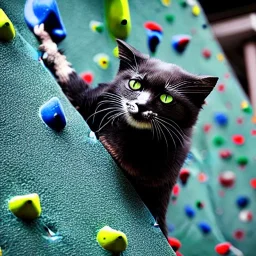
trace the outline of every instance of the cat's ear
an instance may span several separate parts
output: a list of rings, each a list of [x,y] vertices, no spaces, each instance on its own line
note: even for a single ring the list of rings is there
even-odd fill
[[[126,68],[137,70],[137,65],[138,65],[143,61],[147,60],[150,57],[147,55],[143,54],[137,50],[133,47],[122,40],[118,39],[116,39],[118,46],[118,53],[120,61],[120,65],[119,70],[128,69]]]
[[[193,91],[189,90],[188,91],[187,96],[192,100],[194,104],[200,108],[204,103],[206,98],[211,92],[214,88],[218,80],[218,77],[206,76],[199,76],[198,81],[196,82],[194,82]],[[189,87],[187,88],[191,89],[193,88]]]

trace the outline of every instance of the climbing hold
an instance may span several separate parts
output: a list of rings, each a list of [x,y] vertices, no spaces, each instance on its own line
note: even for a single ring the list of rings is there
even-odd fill
[[[251,135],[254,136],[256,136],[256,129],[252,129],[251,131]]]
[[[217,254],[218,253],[220,255],[227,255],[229,252],[232,245],[228,242],[224,242],[222,243],[221,243],[215,246],[215,250]]]
[[[172,200],[176,200],[179,195],[180,191],[180,188],[178,184],[175,184],[172,189],[172,195],[171,193],[172,197]]]
[[[162,33],[163,31],[162,27],[157,23],[152,21],[148,21],[144,23],[144,25],[145,29],[153,31],[158,31],[156,32]]]
[[[41,212],[40,198],[39,198],[38,194],[33,193],[35,194],[30,194],[26,195],[18,196],[13,197],[8,203],[9,209],[16,217],[26,220],[31,220],[35,219],[40,216]]]
[[[211,51],[208,49],[203,49],[202,52],[203,57],[207,59],[209,59],[211,56]]]
[[[60,131],[66,126],[66,120],[64,111],[60,100],[56,97],[51,98],[51,99],[41,106],[39,112],[40,112],[40,116],[44,123],[48,126],[54,130],[59,132]]]
[[[180,6],[184,8],[188,6],[186,5],[188,5],[186,0],[180,0],[179,2]]]
[[[247,165],[249,161],[248,157],[246,156],[241,156],[237,157],[236,161],[238,165],[242,166],[243,167]]]
[[[251,120],[253,124],[256,124],[256,115],[254,116],[253,116]]]
[[[202,172],[198,174],[198,178],[199,182],[203,183],[207,181],[208,180],[208,176],[204,173]]]
[[[203,209],[204,207],[204,203],[203,203],[200,201],[196,201],[196,207],[199,209]]]
[[[208,27],[207,24],[203,24],[202,27],[204,29],[206,29]]]
[[[250,184],[253,189],[256,189],[256,178],[252,178],[250,181]]]
[[[221,173],[218,178],[220,184],[224,187],[229,188],[233,186],[235,182],[236,178],[235,174],[233,173],[235,172],[229,171],[225,171]]]
[[[222,53],[218,53],[217,56],[217,60],[221,62],[224,61],[224,55]]]
[[[125,39],[129,36],[131,29],[131,21],[128,0],[105,0],[105,18],[107,25],[108,30],[113,37],[121,39]]]
[[[173,232],[175,229],[175,228],[174,224],[168,224],[168,230],[169,232]]]
[[[227,149],[222,149],[224,150],[220,150],[219,153],[220,158],[225,159],[230,159],[232,156],[232,152],[231,151]]]
[[[244,211],[241,211],[239,215],[239,219],[243,222],[248,222],[252,221],[253,217],[253,215],[251,211],[247,210],[242,210]]]
[[[165,6],[167,7],[171,5],[171,0],[161,0],[161,3]]]
[[[207,234],[211,232],[211,228],[209,224],[205,221],[202,221],[198,223],[198,228],[203,232],[201,233]]]
[[[243,230],[239,229],[237,230],[235,230],[233,234],[233,237],[238,240],[243,240],[244,236],[245,236],[245,232]]]
[[[92,84],[94,77],[93,78],[93,73],[91,72],[85,72],[80,75],[81,77],[86,83],[90,85],[91,84]]]
[[[205,124],[203,127],[204,132],[207,133],[210,131],[212,126],[210,125],[212,124]]]
[[[62,20],[60,14],[57,4],[55,0],[27,0],[25,4],[24,13],[25,16],[25,20],[29,28],[33,31],[34,27],[37,25],[44,23],[46,31],[48,32],[53,40],[53,41],[57,43],[61,41],[66,37],[67,33]]]
[[[158,46],[162,40],[162,33],[157,31],[151,30],[147,30],[147,39],[148,47],[151,53],[154,54],[156,51]]]
[[[119,56],[119,50],[117,45],[113,50],[113,54],[117,59]]]
[[[93,59],[95,63],[96,62],[99,67],[103,69],[107,69],[109,66],[109,61],[110,63],[109,59],[108,55],[107,55],[103,53],[98,53],[100,54],[95,55]]]
[[[219,84],[217,87],[218,91],[221,92],[225,91],[225,85],[223,84]]]
[[[0,40],[7,41],[8,41],[12,40],[15,36],[15,30],[13,25],[11,21],[2,9],[0,7]]]
[[[180,173],[179,174],[179,178],[182,184],[185,185],[186,185],[188,179],[190,175],[190,171],[187,169],[183,169],[185,168],[181,169]]]
[[[243,111],[243,112],[251,114],[252,113],[252,109],[250,105],[247,101],[242,101],[241,104],[241,108]]]
[[[187,217],[192,218],[194,217],[196,212],[194,211],[196,210],[192,209],[194,208],[189,205],[186,205],[184,209],[185,211],[185,215],[186,213]]]
[[[225,139],[222,137],[217,135],[217,137],[216,135],[213,139],[213,144],[216,146],[221,146],[225,143]]]
[[[102,22],[92,20],[89,25],[90,29],[94,32],[102,33],[104,30],[104,26]]]
[[[183,53],[191,39],[192,38],[188,35],[176,35],[172,37],[172,42],[171,42],[173,49],[179,53]]]
[[[243,118],[242,117],[238,117],[236,121],[237,121],[238,124],[242,124],[243,122]]]
[[[237,145],[243,145],[245,141],[245,139],[243,135],[237,134],[235,135],[233,135],[232,138],[233,143]]]
[[[175,16],[172,14],[166,14],[165,19],[168,23],[172,24],[175,20]]]
[[[114,253],[119,253],[123,251],[127,248],[128,242],[126,235],[123,232],[119,231],[113,229],[108,226],[106,226],[101,229],[100,230],[97,235],[97,240],[100,246],[102,246],[104,249]]]
[[[183,254],[178,251],[176,251],[176,256],[183,256]]]
[[[201,12],[201,10],[199,6],[198,5],[194,5],[192,8],[192,14],[195,16],[199,16]]]
[[[2,256],[2,249],[0,247],[0,256]]]
[[[250,203],[250,199],[246,196],[239,196],[236,201],[237,206],[240,208],[245,208]]]
[[[175,252],[179,250],[181,247],[181,242],[176,238],[172,237],[168,237],[168,242],[169,244]]]
[[[220,126],[226,126],[228,122],[228,118],[226,114],[224,113],[215,113],[214,118],[215,123],[219,125]]]

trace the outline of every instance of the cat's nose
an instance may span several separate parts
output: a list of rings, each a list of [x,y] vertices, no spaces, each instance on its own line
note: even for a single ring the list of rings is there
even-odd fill
[[[127,109],[130,113],[135,114],[139,112],[139,110],[138,105],[134,102],[126,102]]]

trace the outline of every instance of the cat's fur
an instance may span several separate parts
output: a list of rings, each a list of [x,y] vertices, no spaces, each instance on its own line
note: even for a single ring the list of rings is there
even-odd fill
[[[52,41],[42,25],[35,27],[34,31],[42,42],[40,49],[48,54],[43,61],[54,73],[62,89],[71,102],[77,109],[121,168],[153,215],[156,219],[165,236],[168,234],[165,219],[170,193],[189,150],[192,130],[205,99],[214,87],[218,79],[214,77],[198,76],[189,73],[175,65],[166,63],[143,54],[121,40],[117,40],[119,51],[120,65],[118,73],[112,82],[101,84],[95,89],[91,89],[77,74],[66,60],[65,56],[59,52],[56,45]],[[143,91],[132,91],[128,86],[129,79],[136,79],[143,85]],[[159,98],[164,92],[172,95],[174,101],[169,104],[162,103]]]

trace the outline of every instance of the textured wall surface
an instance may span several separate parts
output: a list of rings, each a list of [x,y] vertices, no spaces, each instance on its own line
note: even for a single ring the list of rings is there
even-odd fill
[[[129,239],[129,246],[126,255],[173,255],[159,230],[152,226],[154,221],[100,144],[88,138],[89,130],[79,115],[70,105],[60,91],[54,80],[35,58],[35,50],[38,46],[36,39],[26,26],[23,15],[24,1],[1,0],[0,5],[12,20],[18,33],[17,37],[13,42],[5,44],[0,43],[1,109],[0,113],[1,137],[3,141],[0,145],[1,158],[0,185],[1,189],[0,198],[0,246],[7,255],[110,255],[98,246],[95,240],[96,231],[103,226],[108,225],[126,232]],[[182,243],[181,253],[191,256],[216,255],[214,248],[219,242],[229,241],[247,256],[254,256],[255,246],[255,218],[249,219],[243,216],[256,212],[255,191],[250,184],[252,178],[256,178],[255,170],[256,166],[256,127],[252,120],[252,113],[245,112],[241,107],[241,103],[248,100],[242,91],[220,48],[214,38],[202,12],[197,17],[192,14],[192,6],[183,7],[180,1],[173,0],[170,6],[166,7],[162,5],[160,0],[149,1],[138,0],[130,2],[132,30],[127,42],[143,52],[148,53],[147,34],[143,24],[147,21],[153,21],[161,25],[163,32],[162,40],[154,57],[180,65],[192,73],[219,76],[218,86],[207,100],[195,130],[191,154],[184,167],[189,171],[190,175],[185,186],[178,180],[180,194],[172,196],[168,214],[169,234],[178,238]],[[102,33],[93,32],[88,25],[93,20],[104,22],[104,5],[102,0],[88,1],[79,0],[73,1],[61,0],[58,5],[69,36],[60,44],[76,70],[80,73],[89,71],[94,77],[93,85],[112,79],[117,71],[118,61],[111,52],[116,45],[105,29]],[[41,195],[43,211],[41,220],[37,223],[28,225],[18,220],[7,211],[7,201],[13,195],[36,192]],[[63,104],[68,120],[67,128],[60,134],[56,134],[44,126],[38,115],[38,108],[52,96],[58,96]],[[182,54],[177,53],[171,46],[172,37],[178,34],[190,35],[191,40]],[[60,242],[51,243],[45,239],[41,227],[47,224],[64,237]],[[233,187],[223,187],[219,181],[219,175],[229,169],[236,178]],[[109,56],[110,64],[107,70],[102,69],[92,60],[97,53],[103,53]],[[243,208],[237,206],[236,199],[247,196],[249,204]],[[226,125],[220,125],[214,119],[216,114],[220,114],[228,120]],[[241,135],[246,141],[239,146],[233,139],[233,135]],[[230,150],[231,156],[228,160],[219,156],[223,150]],[[200,229],[199,224],[204,224],[210,231],[206,234]],[[238,164],[241,156],[248,160],[247,164]],[[188,217],[185,208],[193,212],[194,217]],[[201,209],[196,206],[198,200],[205,206]],[[174,18],[172,22],[166,20],[166,15],[170,15]],[[205,49],[210,54],[209,58],[204,57]],[[216,144],[216,136],[222,143]]]

